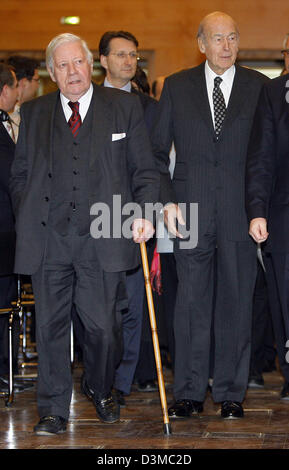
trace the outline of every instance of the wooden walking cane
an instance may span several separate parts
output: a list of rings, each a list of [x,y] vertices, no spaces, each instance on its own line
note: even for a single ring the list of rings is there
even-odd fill
[[[140,246],[144,275],[146,291],[149,314],[151,327],[154,351],[157,373],[159,389],[160,396],[164,422],[164,434],[169,435],[171,434],[171,427],[169,421],[165,388],[164,383],[161,360],[159,344],[157,330],[154,307],[150,277],[147,254],[146,246],[145,242],[141,242]]]

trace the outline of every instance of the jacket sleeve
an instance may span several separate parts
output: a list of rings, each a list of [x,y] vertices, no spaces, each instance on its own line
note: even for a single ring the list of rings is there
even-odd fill
[[[152,152],[150,140],[143,115],[143,111],[139,99],[134,99],[131,113],[128,140],[127,157],[132,192],[135,203],[136,201],[143,209],[145,203],[155,203],[159,201],[159,175]]]
[[[249,221],[250,220],[258,217],[267,218],[274,179],[276,164],[276,138],[274,124],[274,119],[272,105],[267,85],[264,85],[261,92],[255,114],[250,138],[249,142],[246,169],[246,208]]]
[[[152,136],[152,141],[153,151],[158,169],[160,173],[160,195],[161,201],[164,205],[170,202],[176,202],[176,197],[173,188],[169,171],[170,159],[170,152],[173,141],[173,109],[168,80],[166,78],[156,115],[155,126]]]
[[[20,205],[22,195],[26,184],[28,172],[28,164],[27,157],[25,120],[23,111],[21,108],[21,119],[20,124],[19,135],[16,147],[14,160],[11,169],[11,174],[9,183],[9,187],[11,196],[14,213],[17,219],[18,210]]]

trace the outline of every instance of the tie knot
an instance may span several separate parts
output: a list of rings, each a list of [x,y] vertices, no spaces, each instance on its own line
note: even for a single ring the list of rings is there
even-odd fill
[[[214,85],[217,87],[219,87],[222,81],[223,81],[221,77],[217,76],[218,77],[215,77],[214,81]]]
[[[79,111],[79,102],[73,102],[69,101],[68,104],[72,110],[73,112],[78,113]]]

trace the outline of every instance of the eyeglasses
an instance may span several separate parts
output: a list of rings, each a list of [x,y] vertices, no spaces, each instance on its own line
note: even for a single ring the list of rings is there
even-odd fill
[[[115,53],[111,52],[110,55],[114,55],[119,59],[124,59],[128,56],[132,59],[136,60],[140,60],[137,53],[135,52],[125,53],[127,52],[119,52]]]
[[[281,50],[281,53],[287,56],[289,56],[289,49],[283,49],[285,50]]]

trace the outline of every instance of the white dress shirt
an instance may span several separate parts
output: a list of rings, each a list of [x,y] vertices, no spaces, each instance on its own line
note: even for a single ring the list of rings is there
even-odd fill
[[[79,104],[79,111],[81,118],[82,122],[83,122],[89,108],[92,97],[93,91],[93,87],[92,82],[87,92],[78,100]],[[70,118],[72,114],[72,110],[68,104],[70,100],[67,98],[61,93],[60,92],[60,96],[61,102],[67,123]]]
[[[217,75],[210,67],[207,61],[205,63],[205,74],[208,96],[211,112],[213,123],[215,128],[214,118],[213,97],[214,79],[218,76],[223,79],[219,87],[222,91],[224,98],[226,106],[227,108],[229,100],[233,84],[235,73],[235,65],[233,65],[221,75]]]

